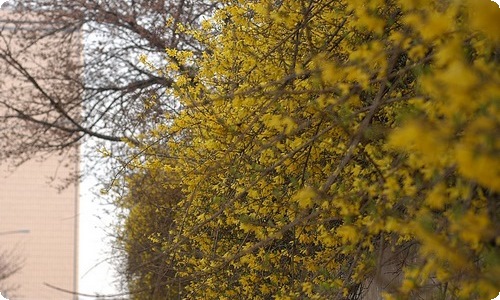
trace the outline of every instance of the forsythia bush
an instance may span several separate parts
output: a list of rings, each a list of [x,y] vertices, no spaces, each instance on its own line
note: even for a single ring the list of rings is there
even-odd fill
[[[200,29],[183,28],[197,39],[204,54],[202,61],[193,61],[192,53],[167,50],[171,59],[160,72],[178,71],[178,64],[190,65],[189,72],[180,73],[172,93],[181,108],[144,136],[145,145],[129,167],[133,172],[154,174],[163,180],[147,180],[143,189],[178,191],[183,197],[166,192],[150,197],[128,196],[120,204],[130,210],[124,240],[129,243],[145,223],[157,230],[143,229],[152,244],[145,260],[161,261],[142,275],[129,277],[141,300],[141,289],[161,289],[174,291],[183,299],[369,299],[370,290],[381,291],[386,299],[492,299],[500,290],[500,9],[489,0],[338,0],[225,0],[215,15],[205,20]],[[154,214],[168,214],[164,226],[155,222]],[[161,297],[151,291],[149,298]],[[137,176],[127,179],[133,183]]]

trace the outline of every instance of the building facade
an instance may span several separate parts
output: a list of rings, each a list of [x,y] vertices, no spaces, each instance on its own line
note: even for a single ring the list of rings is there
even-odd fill
[[[56,300],[78,299],[77,295],[69,293],[78,291],[78,218],[79,196],[78,183],[71,183],[63,189],[55,188],[58,182],[75,174],[78,170],[78,148],[75,147],[65,155],[47,155],[42,159],[34,157],[14,168],[5,161],[0,161],[0,257],[5,258],[0,263],[0,268],[19,267],[12,275],[2,280],[0,271],[0,292],[9,299]],[[25,68],[34,74],[45,74],[51,67],[48,62],[51,56],[57,55],[56,49],[48,49],[41,44],[26,48],[21,39],[16,36],[18,30],[23,27],[32,30],[47,30],[48,25],[31,18],[16,21],[15,17],[7,10],[0,10],[0,49],[11,51],[20,50],[18,58]],[[30,93],[30,81],[23,81],[12,75],[18,72],[4,61],[0,60],[0,101],[0,122],[8,122],[8,118],[1,118],[9,113],[8,105],[1,106],[16,97],[14,90],[24,93],[26,97],[34,97],[36,93]],[[22,128],[11,128],[10,133],[26,130]],[[9,129],[8,125],[2,127],[5,132]],[[77,53],[74,57],[77,59],[82,55]]]
[[[77,291],[78,273],[77,263],[78,253],[78,189],[77,185],[70,186],[60,192],[50,184],[50,177],[57,172],[63,177],[68,170],[61,170],[60,158],[55,157],[42,161],[29,161],[13,171],[2,170],[0,182],[0,251],[9,251],[9,261],[19,265],[20,269],[10,277],[0,284],[0,289],[4,286],[7,290],[2,293],[12,299],[54,300],[75,299],[72,295],[58,291],[55,287],[71,291]]]

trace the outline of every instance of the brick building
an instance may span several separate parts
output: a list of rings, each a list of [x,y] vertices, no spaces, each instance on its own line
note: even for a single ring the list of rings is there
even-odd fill
[[[23,299],[44,300],[55,300],[78,299],[75,295],[62,292],[47,285],[70,291],[78,291],[78,222],[79,192],[77,182],[60,191],[55,188],[53,178],[66,178],[78,170],[78,150],[75,146],[73,154],[67,157],[54,155],[39,159],[34,158],[14,169],[9,169],[8,164],[0,161],[0,253],[10,253],[11,261],[20,265],[21,269],[12,276],[0,282],[0,292],[11,300]],[[15,21],[15,17],[7,10],[0,8],[0,28],[1,32],[0,47],[5,47],[8,40],[10,49],[16,49],[20,43],[14,29],[20,26],[32,30],[46,30],[50,24],[40,22],[31,18]],[[56,49],[48,49],[42,45],[29,48],[27,52],[19,52],[19,58],[34,75],[45,72],[48,64],[39,53],[47,53],[47,58],[58,54]],[[10,76],[9,66],[0,60],[0,81],[0,104],[3,97],[13,97],[12,90],[15,87],[25,92],[30,88],[29,82],[23,82]],[[0,123],[1,117],[8,109],[0,105]],[[77,53],[74,57],[80,59],[82,53]],[[36,60],[30,53],[38,53]],[[82,49],[78,44],[74,49]]]

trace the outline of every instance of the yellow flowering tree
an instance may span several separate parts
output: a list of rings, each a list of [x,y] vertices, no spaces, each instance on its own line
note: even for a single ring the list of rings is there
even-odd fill
[[[141,137],[150,142],[140,149],[140,162],[133,166],[169,179],[151,183],[151,190],[160,186],[183,191],[169,211],[174,225],[157,233],[162,261],[173,270],[161,280],[164,288],[178,292],[181,299],[369,299],[371,293],[381,293],[388,299],[490,299],[497,295],[500,287],[500,209],[498,199],[500,188],[500,30],[500,9],[488,1],[369,0],[333,1],[324,0],[250,1],[226,0],[213,16],[203,21],[202,30],[182,29],[200,42],[205,52],[202,60],[194,62],[189,51],[170,51],[165,74],[181,61],[195,64],[192,70],[178,73],[172,93],[179,99],[181,110],[166,116],[156,129]]]

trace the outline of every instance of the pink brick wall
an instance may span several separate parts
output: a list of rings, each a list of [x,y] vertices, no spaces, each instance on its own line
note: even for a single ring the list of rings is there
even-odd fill
[[[19,299],[47,300],[74,299],[71,295],[62,293],[46,286],[45,282],[71,291],[76,288],[77,255],[78,189],[77,185],[72,185],[60,193],[48,183],[48,177],[53,175],[57,171],[61,176],[69,170],[60,167],[57,157],[41,162],[32,161],[23,165],[13,173],[3,172],[0,178],[0,232],[28,229],[30,233],[23,233],[0,235],[0,247],[5,250],[15,246],[15,253],[23,262],[23,267],[19,273],[8,279],[5,283],[11,286],[20,286],[17,290],[9,293],[10,300]]]
[[[42,161],[32,160],[22,165],[13,172],[9,171],[5,162],[0,162],[0,251],[13,251],[14,255],[22,262],[22,270],[5,281],[0,282],[0,291],[5,297],[5,292],[1,288],[18,286],[17,290],[8,292],[8,299],[56,300],[77,299],[74,295],[64,293],[48,287],[44,283],[50,284],[66,290],[76,291],[78,279],[77,267],[78,249],[78,184],[73,184],[60,192],[51,183],[50,178],[55,176],[60,179],[67,178],[69,174],[78,170],[78,159],[67,159],[56,155]],[[0,65],[0,74],[3,84],[0,85],[0,97],[10,94],[8,90],[13,84],[18,86],[22,83],[10,80],[5,74],[5,65]],[[28,60],[23,60],[36,73],[45,71],[43,59],[37,59],[36,63],[39,67],[34,67]],[[12,18],[9,12],[0,9],[0,23],[5,26],[5,18]],[[34,48],[30,51],[46,51],[49,55],[57,55],[57,49]],[[5,234],[7,231],[29,230],[29,233]],[[81,58],[81,53],[76,53],[75,58]],[[9,35],[8,31],[3,30],[2,35]],[[0,114],[6,111],[0,107]]]

